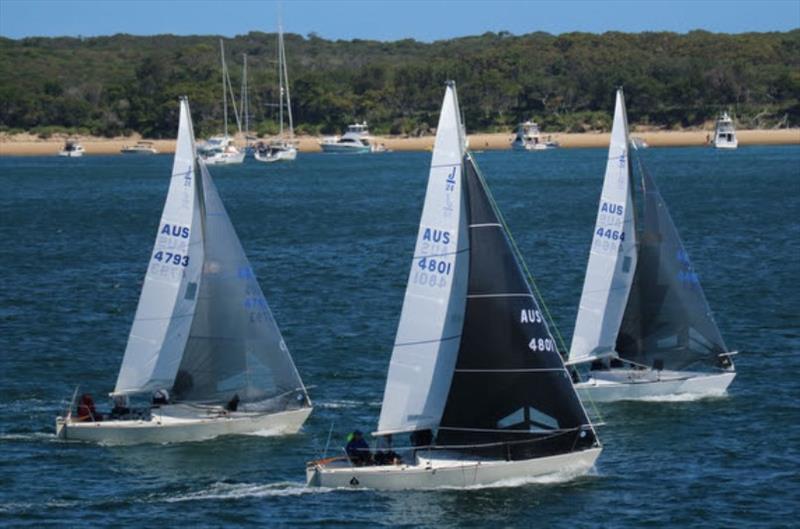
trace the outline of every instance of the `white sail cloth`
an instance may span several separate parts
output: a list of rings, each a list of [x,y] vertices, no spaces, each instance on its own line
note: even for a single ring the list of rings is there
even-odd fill
[[[180,363],[193,319],[204,257],[200,198],[197,193],[194,137],[188,103],[184,98],[180,105],[179,130],[170,185],[136,312],[115,389],[113,394],[130,394],[171,387]]]
[[[464,141],[455,85],[451,83],[446,90],[436,136],[425,200],[399,324],[389,369],[377,435],[437,428],[443,412],[457,357],[464,316],[468,272],[468,233],[462,184]]]
[[[568,360],[570,364],[578,363],[613,354],[618,334],[633,280],[637,258],[635,219],[632,195],[633,191],[630,170],[628,125],[623,93],[620,88],[617,93],[608,159],[604,181],[579,308]]]

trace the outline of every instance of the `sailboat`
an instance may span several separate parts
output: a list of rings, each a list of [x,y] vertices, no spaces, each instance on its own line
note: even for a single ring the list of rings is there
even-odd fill
[[[225,59],[224,44],[221,38],[220,41],[223,95],[223,111],[224,131],[223,135],[210,138],[202,148],[202,154],[206,163],[210,165],[224,165],[239,164],[243,163],[245,156],[245,152],[240,151],[233,143],[233,138],[229,137],[228,132],[228,96],[229,92],[234,109],[234,113],[240,133],[241,131],[241,123],[237,109],[228,71]]]
[[[256,149],[254,156],[256,160],[263,162],[291,161],[296,159],[297,151],[295,145],[290,93],[282,27],[278,26],[278,70],[280,99],[279,104],[279,115],[280,129],[278,138],[272,141],[267,145],[262,145]],[[284,100],[288,122],[288,137],[284,132]]]
[[[719,332],[696,274],[663,199],[651,176],[640,161],[642,203],[637,205],[634,199],[634,186],[627,118],[622,89],[616,93],[616,104],[605,176],[583,289],[567,364],[584,367],[575,371],[576,375],[584,374],[575,386],[582,397],[588,396],[595,401],[611,401],[670,396],[678,394],[723,394],[736,375],[731,356]],[[637,206],[643,210],[639,221]]]
[[[389,463],[359,465],[346,457],[335,457],[309,462],[306,469],[309,486],[362,487],[387,490],[444,487],[462,487],[568,471],[580,474],[592,467],[602,448],[574,388],[521,266],[521,261],[485,182],[472,157],[466,150],[455,85],[452,81],[447,84],[434,146],[426,195],[391,361],[376,435],[383,446],[391,446],[392,436],[410,434],[411,447],[391,449],[396,456]]]
[[[229,434],[297,432],[312,410],[309,397],[203,160],[197,157],[188,101],[184,97],[180,104],[179,132],[170,185],[132,328],[113,393],[115,406],[110,415],[101,416],[82,400],[77,417],[73,412],[75,397],[64,415],[56,419],[56,434],[63,439],[123,444],[193,441]],[[153,405],[138,410],[131,406],[129,398],[154,393]]]

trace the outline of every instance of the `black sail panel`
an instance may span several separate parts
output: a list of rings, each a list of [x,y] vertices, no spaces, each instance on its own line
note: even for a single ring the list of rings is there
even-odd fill
[[[505,457],[520,459],[565,452],[594,444],[594,435],[557,350],[556,344],[516,257],[503,225],[472,159],[468,155],[464,164],[465,189],[468,197],[470,236],[470,267],[467,302],[462,337],[455,371],[437,436],[437,444],[467,446],[508,443],[500,449]]]
[[[637,267],[632,288],[617,340],[617,351],[622,358],[657,369],[679,370],[700,367],[704,364],[723,365],[728,361],[724,355],[727,349],[712,315],[698,278],[664,201],[651,176],[643,169],[644,212]]]

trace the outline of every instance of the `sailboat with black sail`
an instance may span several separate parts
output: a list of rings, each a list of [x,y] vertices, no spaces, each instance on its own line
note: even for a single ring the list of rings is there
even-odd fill
[[[188,102],[184,97],[180,105],[179,131],[170,185],[138,305],[114,392],[115,407],[109,415],[96,414],[89,395],[82,396],[77,415],[73,411],[74,400],[63,416],[56,419],[56,430],[59,438],[115,444],[193,441],[229,434],[296,433],[312,410],[310,400],[204,161],[197,156]],[[153,405],[136,410],[130,399],[154,394]]]
[[[724,393],[735,375],[732,359],[712,315],[698,278],[665,203],[653,179],[640,160],[642,200],[639,205],[634,199],[634,185],[627,120],[622,89],[617,92],[614,120],[604,181],[585,279],[568,360],[582,379],[575,385],[581,395],[596,401],[607,401],[665,397],[680,394],[712,395]]]
[[[471,155],[467,153],[454,82],[447,86],[439,121],[424,206],[387,379],[377,433],[381,445],[391,446],[393,437],[409,435],[412,446],[361,458],[335,457],[307,463],[307,477],[309,485],[401,489],[472,486],[517,478],[527,478],[566,471],[580,474],[592,467],[602,448],[577,395],[521,266],[521,262],[500,214]]]

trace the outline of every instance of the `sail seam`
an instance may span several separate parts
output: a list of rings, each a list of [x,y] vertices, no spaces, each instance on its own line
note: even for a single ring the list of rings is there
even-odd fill
[[[447,341],[454,339],[460,338],[461,334],[453,336],[436,339],[419,341],[411,342],[405,342],[399,343],[397,342],[393,345],[396,347],[432,343]]]
[[[501,224],[497,223],[478,223],[476,224],[471,224],[470,223],[469,228],[485,227],[501,227]]]
[[[497,293],[493,294],[468,294],[467,297],[469,299],[488,298],[505,297],[528,297],[532,298],[534,297],[532,293]]]
[[[467,252],[471,249],[468,247],[454,252],[449,252],[437,254],[415,255],[412,259],[428,258],[433,257],[440,257],[452,255],[456,255],[462,253]]]
[[[528,369],[456,369],[455,372],[466,373],[529,373],[552,372],[564,372],[564,368],[532,368]]]

